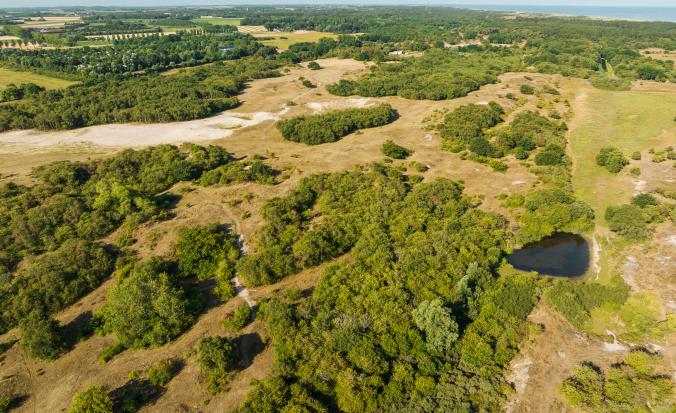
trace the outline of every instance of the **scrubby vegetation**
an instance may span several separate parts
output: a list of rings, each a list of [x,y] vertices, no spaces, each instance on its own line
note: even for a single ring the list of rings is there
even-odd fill
[[[654,371],[663,364],[663,357],[641,349],[631,350],[624,361],[604,370],[590,363],[582,364],[575,369],[570,377],[565,380],[560,390],[568,402],[586,412],[670,411],[676,407],[674,400],[674,386],[669,376],[659,374]]]
[[[371,72],[358,80],[343,80],[328,87],[329,92],[341,96],[358,95],[371,97],[384,96],[400,96],[405,98],[439,100],[462,97],[486,84],[495,83],[498,75],[510,71],[516,71],[519,67],[518,59],[509,52],[462,53],[458,51],[438,49],[430,49],[420,58],[403,60],[393,64],[385,64],[374,67]],[[487,60],[492,61],[491,65],[483,64]]]
[[[236,331],[241,329],[245,327],[251,320],[252,314],[252,310],[248,304],[244,303],[235,308],[233,313],[228,316],[224,321],[224,326],[230,330]]]
[[[68,411],[70,413],[113,413],[113,402],[105,387],[99,386],[91,386],[83,391],[76,393],[73,397],[72,403]]]
[[[410,187],[404,176],[392,169],[375,166],[368,170],[317,176],[303,181],[298,189],[287,198],[272,201],[265,209],[268,225],[261,234],[266,234],[266,244],[259,238],[245,268],[256,262],[258,270],[247,273],[248,278],[266,271],[273,279],[298,267],[316,264],[351,248],[350,258],[327,267],[310,300],[294,304],[273,300],[262,304],[260,311],[277,349],[278,373],[256,385],[243,407],[244,411],[277,411],[294,406],[311,406],[315,409],[366,412],[419,406],[446,411],[457,409],[496,410],[504,399],[502,374],[527,329],[525,318],[538,298],[533,277],[519,276],[497,279],[493,273],[506,242],[506,222],[502,217],[475,209],[456,183],[443,179]],[[309,250],[325,254],[310,261],[298,253],[305,240],[322,234],[322,245]],[[269,252],[281,242],[268,238],[274,233],[296,234],[296,244],[287,244],[273,256]],[[293,250],[296,261],[280,261]],[[483,389],[481,397],[472,397],[477,386]],[[316,211],[314,217],[302,218],[308,210]],[[331,245],[340,246],[341,250],[329,249]]]
[[[646,193],[642,193],[633,197],[630,204],[615,206],[609,206],[606,210],[605,215],[605,219],[610,230],[630,240],[645,240],[652,236],[654,229],[650,224],[663,222],[667,220],[676,221],[676,206],[672,203],[661,203],[652,195]]]
[[[278,121],[276,125],[284,138],[291,141],[300,142],[311,145],[333,142],[357,130],[385,125],[394,121],[399,114],[388,104],[382,104],[377,107],[337,110],[322,114],[304,116]]]

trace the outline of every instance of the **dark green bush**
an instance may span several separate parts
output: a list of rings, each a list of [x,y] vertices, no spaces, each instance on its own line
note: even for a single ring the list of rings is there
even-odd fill
[[[179,228],[179,239],[176,246],[176,256],[180,273],[186,277],[195,277],[201,281],[217,276],[217,270],[222,261],[229,261],[228,267],[233,268],[234,262],[239,258],[240,252],[235,235],[231,234],[227,227],[216,225],[209,225],[205,226],[185,227]],[[231,278],[235,275],[231,273],[227,275]]]
[[[307,66],[309,70],[317,70],[321,69],[321,66],[315,61],[310,61]]]
[[[605,215],[605,219],[610,230],[631,240],[643,240],[649,238],[652,234],[652,230],[648,227],[645,214],[639,206],[632,204],[631,205],[609,206],[606,210]]]
[[[203,374],[207,376],[209,390],[214,393],[224,390],[228,380],[231,371],[236,368],[238,360],[236,347],[227,337],[217,336],[209,336],[200,341],[197,348],[198,362]]]
[[[413,153],[413,151],[404,147],[398,145],[391,140],[387,140],[382,146],[382,151],[384,155],[394,159],[405,159]]]
[[[61,328],[59,326],[58,322],[39,310],[34,310],[21,320],[19,324],[21,332],[21,338],[20,342],[21,346],[30,357],[46,360],[54,360],[60,355],[64,348]]]
[[[520,87],[520,92],[525,95],[532,95],[535,93],[535,89],[531,86],[527,84],[522,84]]]
[[[612,147],[605,147],[600,150],[596,157],[596,161],[597,165],[605,167],[609,172],[613,173],[617,173],[621,171],[625,166],[629,164],[629,161],[627,160],[619,149]]]

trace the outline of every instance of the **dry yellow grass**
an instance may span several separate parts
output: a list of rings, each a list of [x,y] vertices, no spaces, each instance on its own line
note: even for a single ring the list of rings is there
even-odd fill
[[[56,78],[37,74],[25,71],[16,71],[4,68],[0,68],[0,90],[4,89],[8,84],[34,83],[49,89],[64,88],[75,83],[71,81]]]

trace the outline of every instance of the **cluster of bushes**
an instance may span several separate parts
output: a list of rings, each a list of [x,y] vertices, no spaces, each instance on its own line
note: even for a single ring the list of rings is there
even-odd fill
[[[157,195],[179,181],[199,178],[202,173],[229,162],[230,157],[223,148],[215,146],[204,147],[190,144],[180,148],[164,145],[137,151],[128,150],[112,157],[84,163],[74,162],[56,162],[35,169],[33,173],[39,182],[30,187],[8,183],[0,188],[0,297],[5,304],[0,311],[0,330],[5,331],[17,325],[22,327],[22,344],[30,356],[49,359],[59,356],[65,340],[57,323],[50,318],[50,314],[64,309],[100,285],[113,272],[116,249],[96,241],[123,225],[130,234],[138,224],[149,219],[161,219],[167,216],[164,206],[167,200]],[[143,331],[158,320],[152,318],[153,311],[165,311],[161,307],[172,299],[181,302],[182,298],[171,266],[156,262],[126,266],[123,259],[121,270],[125,277],[114,290],[112,302],[121,314],[108,324],[124,334],[137,335],[136,326]],[[219,283],[218,292],[231,297],[233,288],[230,283],[239,251],[234,237],[219,227],[187,230],[182,235],[178,256],[181,269],[189,277],[205,278],[212,270]],[[145,345],[150,342],[166,340],[190,322],[190,316],[157,313],[157,317],[174,324],[146,339],[129,338],[120,341],[124,347]],[[158,302],[151,290],[164,287],[166,295]],[[136,309],[126,306],[134,300]],[[139,308],[149,315],[135,313]],[[130,328],[124,323],[134,319]],[[17,265],[27,257],[25,265]],[[183,311],[185,306],[171,309]],[[120,351],[111,349],[111,356]]]
[[[341,138],[357,130],[386,125],[397,119],[398,113],[388,104],[382,104],[374,107],[337,110],[322,114],[295,117],[290,119],[281,120],[276,123],[277,128],[287,140],[313,145],[337,141]]]
[[[594,225],[594,210],[585,203],[576,199],[572,192],[559,188],[532,189],[526,196],[523,206],[523,211],[519,216],[520,227],[516,234],[517,240],[522,243],[533,242],[557,232],[566,232],[581,233],[593,229]]]
[[[623,362],[615,364],[605,370],[590,363],[584,363],[578,366],[568,378],[561,385],[560,392],[570,404],[590,413],[644,411],[671,411],[676,408],[674,400],[674,386],[669,376],[657,373],[656,369],[664,365],[663,357],[643,349],[635,349],[628,354]]]
[[[274,184],[279,171],[273,169],[273,168],[259,160],[253,161],[237,161],[218,167],[203,174],[197,183],[203,186],[249,182],[255,182],[261,184]]]
[[[409,186],[403,176],[390,169],[381,169],[376,175],[371,171],[340,173],[322,180],[333,183],[319,191],[316,205],[275,212],[280,219],[299,220],[310,211],[333,206],[365,229],[356,233],[349,258],[326,267],[310,299],[291,303],[274,299],[261,304],[259,314],[265,321],[277,351],[278,372],[256,384],[242,407],[243,411],[259,412],[304,409],[316,411],[372,412],[396,410],[407,411],[423,408],[430,411],[498,411],[505,398],[505,371],[528,327],[526,318],[537,300],[536,280],[531,276],[496,277],[493,271],[500,261],[507,237],[506,221],[500,216],[479,210],[464,196],[460,185],[444,179]],[[268,230],[306,235],[317,231],[330,218],[325,215],[313,226],[290,226],[279,222]],[[361,192],[345,191],[356,182],[364,182]],[[276,204],[298,205],[289,199]],[[310,180],[300,185],[307,188]]]
[[[509,153],[513,154],[518,159],[527,159],[530,152],[539,147],[544,147],[535,157],[536,165],[566,165],[569,161],[564,149],[566,144],[563,136],[567,128],[565,124],[552,121],[535,112],[529,111],[519,112],[509,124],[496,130],[488,130],[502,122],[502,116],[504,112],[501,106],[491,101],[488,105],[478,105],[472,104],[461,106],[445,116],[443,122],[436,126],[444,140],[443,148],[455,152],[468,150],[474,154],[473,158],[483,163],[491,163],[487,158],[500,158]]]
[[[149,75],[132,77],[127,79],[106,79],[78,84],[62,90],[52,90],[35,93],[11,104],[0,106],[0,130],[37,128],[45,130],[70,129],[108,123],[183,121],[207,117],[219,112],[240,105],[237,96],[248,79],[273,76],[280,74],[274,69],[280,65],[277,61],[250,58],[232,62],[224,62],[170,76]]]
[[[411,99],[441,100],[462,97],[486,84],[495,83],[498,75],[510,71],[516,71],[520,66],[519,59],[508,50],[497,52],[462,53],[457,50],[443,49],[429,49],[423,56],[413,59],[406,59],[393,63],[381,64],[373,67],[370,72],[357,80],[340,80],[338,83],[326,86],[330,93],[341,96],[357,95],[370,97],[387,96],[399,96]]]
[[[613,305],[618,307],[624,303],[629,295],[629,287],[620,277],[614,277],[609,285],[602,284],[594,282],[572,282],[565,280],[556,280],[553,286],[546,291],[545,297],[550,304],[557,310],[573,325],[578,328],[582,328],[586,322],[590,319],[591,310],[607,305]]]
[[[502,121],[501,116],[504,112],[502,108],[496,102],[491,102],[487,105],[478,105],[472,104],[461,106],[445,116],[443,122],[437,126],[441,136],[445,141],[444,147],[454,152],[458,152],[469,147],[471,151],[483,156],[488,156],[494,154],[494,149],[489,141],[486,139],[485,130],[494,126]]]
[[[176,338],[195,321],[196,317],[205,307],[205,295],[199,293],[195,284],[206,280],[215,279],[217,286],[214,291],[225,300],[235,295],[231,280],[234,276],[235,263],[240,254],[236,238],[225,226],[209,225],[181,228],[175,252],[176,262],[156,257],[148,260],[127,265],[118,272],[118,282],[109,292],[107,302],[96,314],[100,334],[114,333],[123,348],[144,348],[162,345]]]
[[[614,147],[603,147],[599,152],[596,157],[596,161],[597,165],[604,167],[611,173],[617,173],[621,171],[625,166],[629,164],[629,161],[623,154],[620,150]]]
[[[610,206],[606,209],[605,216],[606,221],[610,230],[630,240],[642,240],[650,238],[653,233],[653,228],[648,224],[664,222],[666,220],[676,221],[676,205],[668,203],[661,203],[652,195],[646,193],[642,193],[633,197],[630,204],[615,206]]]
[[[2,91],[0,95],[0,102],[7,102],[21,99],[30,97],[35,95],[45,90],[46,89],[33,83],[23,83],[18,85],[12,84],[7,85]]]

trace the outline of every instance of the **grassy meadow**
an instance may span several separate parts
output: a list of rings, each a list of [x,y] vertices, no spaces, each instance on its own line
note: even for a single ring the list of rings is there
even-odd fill
[[[11,69],[0,68],[0,90],[4,89],[9,84],[34,83],[49,89],[64,88],[76,82],[65,80],[28,72],[9,70]]]

